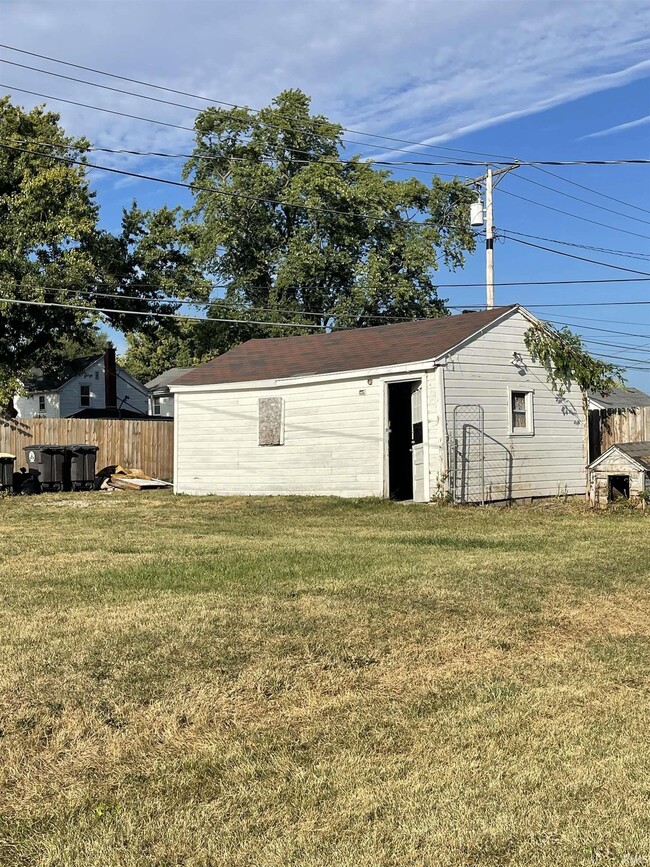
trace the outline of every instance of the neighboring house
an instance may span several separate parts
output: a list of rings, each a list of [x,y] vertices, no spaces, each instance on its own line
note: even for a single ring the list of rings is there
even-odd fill
[[[589,393],[589,461],[594,460],[616,443],[646,441],[650,436],[650,396],[636,388],[627,388],[623,389],[614,389],[605,396],[595,393]]]
[[[55,379],[44,377],[41,370],[33,369],[25,383],[26,395],[16,395],[13,402],[18,418],[46,417],[51,418],[78,417],[95,418],[105,417],[118,418],[140,418],[147,415],[149,395],[148,389],[136,380],[115,362],[115,349],[109,348],[105,353],[72,360],[61,376]]]
[[[169,387],[173,381],[193,369],[189,367],[174,367],[164,372],[147,383],[146,386],[150,393],[149,402],[149,414],[156,417],[167,418],[173,417],[174,413],[174,399]]]
[[[429,501],[450,492],[456,501],[473,502],[584,493],[586,488],[584,426],[581,394],[569,391],[562,397],[551,391],[544,368],[531,360],[523,336],[535,319],[527,310],[516,305],[434,319],[298,337],[251,340],[185,374],[170,386],[175,398],[175,492],[194,494],[300,494],[391,497],[404,500]]]
[[[590,464],[590,496],[592,505],[603,508],[610,502],[622,499],[636,500],[642,504],[650,500],[650,442],[616,443]]]

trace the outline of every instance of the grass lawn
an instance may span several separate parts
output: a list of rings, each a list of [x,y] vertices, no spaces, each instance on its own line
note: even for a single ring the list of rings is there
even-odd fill
[[[650,865],[650,515],[628,510],[600,513],[561,503],[510,510],[404,506],[379,501],[285,498],[266,499],[174,498],[170,495],[116,493],[0,499],[0,864],[36,867],[112,867],[116,865],[365,867],[493,865]]]

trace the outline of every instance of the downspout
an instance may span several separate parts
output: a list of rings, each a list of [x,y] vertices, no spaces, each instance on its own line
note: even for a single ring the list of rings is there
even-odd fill
[[[446,496],[450,491],[449,476],[448,445],[448,432],[446,410],[446,402],[444,368],[443,364],[435,367],[437,407],[440,423],[439,450],[440,456],[439,464],[440,470],[440,475],[438,482],[440,485],[442,479],[442,490]]]

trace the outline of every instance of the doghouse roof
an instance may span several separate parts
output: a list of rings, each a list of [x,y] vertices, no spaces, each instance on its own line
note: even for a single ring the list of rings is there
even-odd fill
[[[650,442],[619,443],[612,446],[589,465],[589,469],[593,469],[600,464],[617,451],[625,456],[641,470],[650,471]]]

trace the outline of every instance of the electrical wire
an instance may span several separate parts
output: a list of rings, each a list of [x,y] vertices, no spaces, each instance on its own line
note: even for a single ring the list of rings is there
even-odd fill
[[[501,194],[509,196],[563,215],[615,231],[647,240],[647,235],[632,232],[628,230],[613,226],[582,216],[536,201],[497,186],[496,190]]]
[[[261,109],[251,109],[246,106],[214,99],[200,95],[152,83],[81,65],[0,43],[0,47],[12,51],[107,77],[150,88],[203,101],[211,105],[215,104],[237,109],[246,109],[254,114],[261,114]],[[433,146],[426,142],[404,139],[342,127],[342,131],[356,135],[420,147],[426,147],[432,150],[456,152],[505,159],[512,162],[514,158],[501,154],[496,154],[457,148],[449,146]],[[1,62],[19,66],[23,65],[7,60]],[[47,74],[58,75],[57,73],[40,70],[35,70]],[[303,130],[314,131],[310,127],[302,126]],[[151,98],[140,94],[133,94],[145,98]],[[90,82],[83,83],[94,84]]]
[[[650,225],[650,221],[636,216],[627,214],[590,201],[563,191],[551,186],[544,184],[520,174],[516,174],[512,176],[519,180],[539,187],[579,202],[622,217],[644,224]]]
[[[302,204],[297,204],[266,197],[253,196],[245,193],[239,193],[168,179],[91,163],[85,160],[81,160],[50,154],[10,145],[0,142],[0,147],[66,163],[119,175],[141,179],[196,191],[209,193],[231,198],[240,199],[319,213],[360,218],[398,225],[404,225],[414,228],[432,228],[426,224],[399,218],[351,212]]]
[[[638,251],[625,251],[583,244],[557,239],[534,235],[517,231],[505,227],[500,230],[510,234],[531,239],[545,241],[551,243],[613,255],[622,256],[643,261],[650,260],[650,252],[646,253]]]
[[[573,254],[532,243],[519,238],[511,237],[507,235],[501,236],[516,243],[548,252],[565,257],[613,269],[630,273],[639,274],[647,277],[650,276],[650,272],[644,272],[629,268],[583,257]]]
[[[534,166],[537,170],[573,186],[580,188],[609,200],[613,201],[626,207],[650,214],[650,210],[609,195],[580,183],[574,181],[549,170],[538,166]]]

